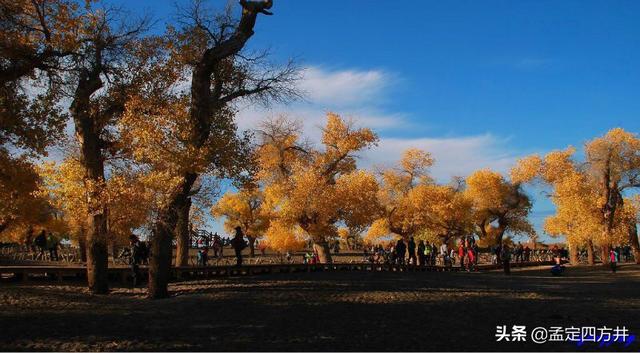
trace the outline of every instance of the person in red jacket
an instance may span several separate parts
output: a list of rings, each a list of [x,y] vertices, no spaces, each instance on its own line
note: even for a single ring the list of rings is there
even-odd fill
[[[459,243],[458,249],[458,253],[460,264],[460,268],[463,269],[465,265],[464,266],[465,249],[463,241],[461,240]]]
[[[472,246],[468,246],[467,249],[468,267],[467,266],[468,271],[472,271],[474,269],[475,261],[475,256],[474,251]]]

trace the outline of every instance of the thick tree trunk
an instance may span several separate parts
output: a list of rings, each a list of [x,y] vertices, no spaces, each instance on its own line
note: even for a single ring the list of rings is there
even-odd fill
[[[176,255],[175,266],[177,267],[189,265],[189,248],[190,246],[189,241],[190,237],[189,220],[189,216],[191,204],[191,199],[187,197],[187,200],[183,206],[178,210],[178,214],[177,223],[175,231],[176,235]]]
[[[104,294],[108,293],[108,253],[106,237],[106,218],[104,213],[93,215],[89,215],[88,220],[87,245],[87,268],[88,286],[90,291],[95,294]]]
[[[505,232],[505,228],[501,226],[498,229],[497,227],[496,241],[496,245],[499,245],[501,249],[503,242],[503,237]]]
[[[579,263],[579,248],[573,244],[569,244],[569,248],[570,260],[571,265],[578,265]]]
[[[170,277],[172,254],[172,238],[175,227],[177,215],[172,207],[168,207],[160,211],[153,231],[151,243],[151,256],[149,268],[148,297],[154,299],[164,298],[168,297],[168,284]]]
[[[252,236],[247,236],[249,244],[250,254],[250,256],[252,259],[255,255],[255,244],[256,238]]]
[[[323,242],[314,242],[313,244],[313,248],[317,253],[319,258],[319,262],[324,264],[328,264],[332,263],[332,259],[329,246],[329,243],[325,241],[321,241]]]
[[[242,50],[248,39],[254,34],[253,30],[256,20],[257,14],[271,7],[271,2],[259,3],[251,2],[252,8],[244,6],[242,16],[234,33],[226,40],[216,44],[216,46],[206,49],[199,61],[194,67],[191,84],[191,98],[189,127],[191,131],[188,138],[190,146],[200,148],[206,143],[211,133],[211,119],[219,109],[223,108],[227,101],[221,100],[220,82],[216,82],[215,96],[212,91],[212,75],[217,68],[219,63]],[[171,257],[172,253],[171,244],[171,238],[177,224],[178,212],[186,203],[194,183],[198,175],[194,173],[186,173],[184,177],[183,184],[178,192],[173,195],[169,203],[159,214],[152,243],[152,256],[149,274],[149,298],[162,298],[168,296],[167,286],[170,275]]]
[[[595,263],[594,249],[593,242],[590,240],[589,239],[587,246],[587,261],[589,265],[594,265]]]
[[[95,110],[90,97],[103,86],[100,76],[102,70],[100,58],[101,52],[97,52],[98,61],[92,69],[81,72],[70,109],[74,121],[76,137],[80,146],[80,158],[84,171],[84,182],[87,193],[87,230],[86,234],[87,246],[87,267],[88,285],[91,292],[95,294],[103,294],[108,292],[107,272],[108,264],[107,235],[107,210],[102,192],[104,187],[104,161],[102,153],[102,145],[100,135],[102,130],[92,114]]]
[[[640,264],[640,246],[638,238],[638,232],[637,225],[638,224],[634,223],[629,227],[629,241],[632,251],[634,258],[634,260],[636,264]]]
[[[188,201],[191,189],[197,177],[195,173],[188,173],[184,177],[181,187],[173,196],[170,203],[158,212],[158,218],[154,227],[154,232],[152,236],[152,255],[149,267],[148,297],[153,299],[168,298],[168,283],[170,279],[171,272],[172,248],[172,240],[178,221],[178,211],[184,208]]]
[[[610,264],[610,260],[609,256],[610,246],[608,245],[603,245],[601,248],[601,261],[604,266],[608,266],[609,262]]]

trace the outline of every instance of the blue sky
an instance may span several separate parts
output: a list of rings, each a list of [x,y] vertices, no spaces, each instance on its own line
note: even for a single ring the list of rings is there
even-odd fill
[[[397,159],[402,148],[414,145],[432,150],[436,158],[434,173],[441,179],[485,166],[504,171],[519,157],[534,152],[542,153],[572,145],[579,147],[587,140],[618,126],[637,133],[640,126],[640,1],[400,1],[326,0],[320,1],[274,0],[273,17],[261,16],[250,44],[252,48],[271,48],[277,62],[295,56],[307,70],[303,84],[310,93],[307,101],[265,111],[245,106],[239,117],[239,126],[249,128],[266,115],[284,112],[304,120],[310,134],[322,121],[323,111],[334,110],[375,128],[382,138],[380,149],[363,155],[363,165],[385,164]],[[159,21],[155,30],[160,31],[172,19],[174,1],[144,0],[131,1],[113,0],[136,12],[149,11]],[[531,191],[537,199],[533,219],[537,225],[553,209],[549,202]],[[214,5],[226,2],[211,0]]]

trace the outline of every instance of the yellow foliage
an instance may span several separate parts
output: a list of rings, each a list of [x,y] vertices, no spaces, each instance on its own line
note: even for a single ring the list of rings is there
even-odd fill
[[[334,113],[328,113],[326,126],[323,131],[322,141],[324,149],[315,149],[300,142],[299,126],[282,118],[263,125],[262,142],[255,155],[259,165],[258,177],[265,185],[265,202],[273,219],[267,233],[271,235],[270,244],[280,244],[275,238],[279,233],[271,228],[279,226],[283,237],[292,238],[293,230],[298,227],[315,242],[325,242],[337,236],[337,222],[342,221],[350,227],[366,226],[372,218],[376,206],[377,183],[372,175],[363,171],[356,171],[355,159],[356,153],[375,144],[378,137],[370,130],[365,128],[357,129]]]
[[[640,140],[636,135],[616,127],[602,137],[591,140],[585,145],[586,163],[582,165],[572,159],[576,149],[571,148],[561,151],[555,151],[546,155],[538,164],[536,174],[552,188],[551,199],[556,206],[556,213],[545,220],[544,228],[547,233],[557,236],[565,235],[568,243],[577,246],[585,245],[590,240],[596,245],[625,244],[628,240],[628,225],[638,215],[630,200],[624,200],[621,196],[626,188],[638,187],[636,180],[640,177]],[[527,169],[527,163],[521,161],[517,167],[522,170]]]
[[[271,216],[268,209],[264,207],[264,193],[256,187],[242,189],[235,193],[226,193],[211,209],[211,214],[216,218],[225,217],[224,227],[227,232],[232,233],[237,226],[241,227],[245,235],[254,239],[262,236],[269,226]]]
[[[285,224],[274,220],[270,225],[265,234],[265,240],[266,246],[276,251],[282,252],[299,250],[304,248],[306,242],[303,230],[298,226]]]
[[[379,243],[382,237],[386,237],[391,233],[388,221],[386,218],[381,218],[374,221],[369,228],[364,238],[364,242],[368,244],[375,244]]]
[[[487,169],[483,169],[475,172],[467,177],[465,195],[473,204],[473,217],[480,236],[496,239],[496,243],[500,241],[505,233],[535,235],[535,230],[527,218],[532,206],[530,199],[521,189],[520,184],[508,181],[499,173]],[[530,177],[532,173],[522,168],[513,173],[519,178],[525,178]],[[529,168],[537,166],[534,158],[524,162]]]
[[[153,188],[153,183],[160,183],[164,185],[172,181],[154,173],[134,174],[130,172],[115,172],[101,187],[98,202],[107,206],[108,212],[107,223],[111,241],[120,244],[126,244],[129,236],[133,230],[148,224],[154,206],[163,202]],[[73,158],[68,158],[59,163],[46,163],[41,166],[39,171],[44,181],[41,192],[47,195],[52,208],[60,212],[66,228],[70,233],[72,241],[78,240],[86,230],[87,224],[86,216],[89,209],[87,193],[93,186],[87,185],[87,181],[84,177],[84,170],[79,161]]]
[[[12,158],[5,149],[0,149],[0,239],[15,241],[22,241],[26,233],[27,227],[45,224],[50,219],[50,211],[46,199],[38,192],[42,181],[31,163],[24,158]]]

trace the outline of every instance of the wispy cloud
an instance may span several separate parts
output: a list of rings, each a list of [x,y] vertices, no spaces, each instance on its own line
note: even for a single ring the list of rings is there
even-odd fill
[[[354,70],[331,71],[317,67],[310,67],[304,71],[302,80],[300,84],[301,89],[307,92],[309,101],[313,104],[337,107],[353,107],[362,104],[371,104],[376,100],[384,97],[385,90],[393,84],[394,80],[394,76],[387,72],[380,70],[366,70],[362,71]]]
[[[476,170],[483,168],[489,168],[505,174],[515,162],[519,155],[510,151],[507,145],[509,139],[502,139],[490,134],[483,135],[456,137],[402,139],[404,138],[382,138],[378,147],[373,150],[363,153],[361,157],[361,165],[370,168],[377,166],[392,166],[396,164],[403,151],[409,148],[419,148],[431,153],[435,160],[432,170],[432,174],[437,180],[445,182],[454,176],[466,176]]]
[[[284,114],[292,118],[300,120],[304,123],[305,133],[311,140],[320,141],[320,131],[319,127],[324,125],[326,112],[335,112],[346,118],[352,119],[357,125],[364,126],[381,131],[385,130],[400,129],[408,125],[407,115],[400,112],[389,112],[382,108],[382,104],[389,96],[389,90],[397,81],[394,74],[381,70],[330,70],[319,67],[310,67],[305,70],[302,79],[299,83],[299,88],[305,92],[305,99],[288,105],[278,105],[266,109],[253,106],[241,107],[237,120],[240,129],[253,129],[261,122],[271,117]]]
[[[412,116],[403,112],[391,111],[385,107],[384,103],[392,98],[392,87],[401,81],[392,74],[381,70],[362,70],[352,69],[340,71],[323,69],[322,67],[312,67],[306,71],[300,86],[307,94],[306,100],[285,106],[274,106],[268,109],[245,107],[240,111],[237,121],[241,129],[254,129],[267,118],[283,114],[303,122],[305,136],[312,142],[320,143],[321,129],[326,120],[326,112],[333,111],[353,120],[357,125],[372,128],[381,136],[378,146],[361,153],[358,162],[360,167],[372,170],[378,167],[390,167],[396,165],[404,150],[411,148],[419,148],[430,152],[436,161],[430,173],[439,181],[446,182],[453,176],[466,176],[478,169],[489,168],[505,174],[520,156],[524,154],[513,149],[508,138],[497,136],[488,132],[474,135],[458,136],[417,136],[414,128],[419,122],[412,122]],[[522,65],[533,65],[533,62],[523,62]],[[221,227],[218,223],[213,227]]]
[[[465,176],[475,170],[482,168],[490,168],[505,174],[519,156],[508,145],[509,140],[488,133],[468,136],[444,137],[438,136],[402,138],[403,132],[410,132],[415,137],[410,116],[400,112],[390,112],[378,103],[390,98],[390,89],[393,83],[398,81],[393,74],[380,70],[357,70],[331,71],[316,66],[306,70],[300,87],[307,92],[307,100],[286,106],[275,106],[267,110],[250,107],[241,111],[238,118],[239,127],[243,129],[253,129],[267,118],[283,114],[303,122],[305,136],[313,142],[319,143],[327,111],[333,111],[353,120],[357,125],[372,128],[382,137],[378,146],[361,154],[360,163],[362,167],[371,169],[377,166],[394,166],[406,148],[419,148],[431,152],[436,161],[431,173],[439,180],[447,181],[453,176]],[[387,137],[390,132],[394,132],[394,137]]]

